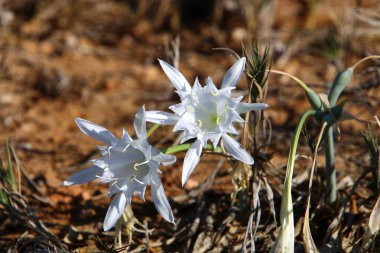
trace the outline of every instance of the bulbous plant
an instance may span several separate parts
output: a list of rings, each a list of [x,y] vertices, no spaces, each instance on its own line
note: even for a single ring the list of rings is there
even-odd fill
[[[350,81],[355,68],[361,63],[372,58],[380,58],[380,56],[370,56],[361,60],[353,66],[348,68],[337,74],[333,82],[328,95],[324,94],[318,94],[310,88],[300,79],[287,73],[281,71],[271,70],[270,72],[288,76],[298,83],[303,89],[312,109],[304,112],[297,126],[295,134],[293,138],[289,154],[281,204],[280,219],[281,228],[280,233],[275,244],[272,248],[272,252],[294,252],[294,229],[293,206],[291,191],[294,166],[296,157],[296,152],[303,126],[309,117],[315,117],[322,125],[322,130],[320,135],[320,139],[324,138],[326,145],[325,151],[326,173],[326,200],[328,204],[334,204],[337,200],[337,191],[335,161],[334,136],[334,127],[340,121],[348,119],[354,119],[353,116],[344,110],[345,100],[337,104],[338,99]],[[304,235],[307,234],[309,238],[304,238],[305,245],[308,249],[312,248],[316,251],[316,248],[309,231],[304,231]],[[305,219],[308,220],[308,207],[305,214]],[[318,140],[317,149],[321,140]],[[308,230],[308,225],[303,230]],[[313,168],[316,166],[313,163]],[[377,117],[374,118],[378,121]]]

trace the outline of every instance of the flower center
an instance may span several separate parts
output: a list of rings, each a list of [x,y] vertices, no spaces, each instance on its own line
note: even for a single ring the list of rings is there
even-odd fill
[[[217,114],[215,117],[215,122],[218,126],[219,125],[220,119],[220,118]]]

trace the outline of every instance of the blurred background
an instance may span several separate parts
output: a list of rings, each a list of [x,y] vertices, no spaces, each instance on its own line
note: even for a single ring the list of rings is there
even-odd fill
[[[374,0],[208,0],[192,0],[0,0],[0,144],[11,138],[18,156],[30,179],[34,182],[45,202],[31,199],[32,205],[58,238],[67,237],[70,224],[86,231],[78,242],[86,245],[90,233],[98,234],[110,199],[103,197],[107,190],[105,185],[78,186],[66,188],[61,185],[65,178],[86,166],[85,162],[96,154],[95,143],[77,129],[74,122],[75,117],[82,117],[106,127],[120,136],[123,126],[133,135],[133,116],[144,103],[147,109],[165,110],[178,99],[171,85],[158,64],[158,58],[177,66],[191,84],[197,75],[202,83],[210,75],[218,86],[225,72],[235,61],[224,48],[232,49],[241,56],[243,46],[256,41],[261,48],[269,46],[273,69],[281,70],[297,76],[319,92],[326,92],[337,72],[366,56],[380,53],[380,0]],[[291,136],[300,115],[308,106],[301,89],[287,78],[274,76],[269,79],[267,103],[270,107],[268,113],[273,125],[272,163],[276,166],[286,163]],[[360,67],[345,95],[364,99],[379,112],[379,62],[371,62]],[[168,195],[172,197],[188,193],[206,179],[210,172],[202,172],[200,167],[183,190],[180,185],[181,162],[170,168],[165,168],[163,181]],[[351,146],[360,145],[343,135],[340,148],[347,150],[337,160],[337,166],[344,167],[346,174],[358,173],[356,157],[360,155]],[[12,244],[23,233],[8,220],[1,225],[0,242],[4,245]],[[215,183],[214,189],[221,192],[220,201],[229,201],[228,189],[233,189],[227,167]],[[163,146],[176,138],[170,137],[169,128],[163,128],[151,139],[151,143]],[[153,223],[157,218],[153,205],[148,200],[149,210],[144,210],[141,202],[136,207],[136,216],[141,219],[150,215]],[[349,130],[351,135],[361,136],[362,125],[348,123],[342,127],[342,132]],[[218,158],[207,156],[204,168],[217,165]],[[365,117],[363,108],[349,107],[352,113]],[[246,95],[247,84],[242,79],[237,89]],[[175,215],[180,217],[187,208],[179,208]],[[279,169],[276,173],[283,174],[285,169]],[[25,190],[30,195],[36,194],[31,190]],[[173,229],[169,233],[166,238],[173,236]],[[280,192],[279,186],[275,186],[275,192]],[[282,183],[281,178],[272,182]]]

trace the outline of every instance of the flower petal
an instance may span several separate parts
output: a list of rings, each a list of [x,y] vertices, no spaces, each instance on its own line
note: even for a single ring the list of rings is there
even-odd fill
[[[195,134],[185,134],[185,132],[182,132],[179,137],[180,141],[181,144],[191,139],[194,139],[198,136]]]
[[[221,88],[231,87],[235,87],[241,76],[243,72],[244,71],[246,58],[244,57],[242,57],[228,70],[223,79]]]
[[[212,143],[214,148],[216,148],[218,144],[221,137],[221,134],[219,133],[212,133],[208,134],[205,134],[204,138],[207,140],[210,140]],[[206,140],[205,142],[207,142]]]
[[[89,136],[94,139],[107,144],[111,145],[119,140],[112,133],[105,128],[101,126],[81,118],[76,118],[75,121],[78,126],[83,133]]]
[[[254,161],[251,155],[237,142],[227,134],[222,134],[222,136],[224,143],[224,147],[227,153],[236,159],[241,161],[247,164],[252,164],[255,162]]]
[[[139,139],[143,139],[147,137],[146,124],[145,108],[143,105],[136,114],[135,116],[134,125],[135,130],[137,135]]]
[[[175,124],[178,120],[178,116],[174,114],[161,111],[147,111],[146,114],[146,121],[154,123],[162,124],[166,125]]]
[[[200,83],[198,78],[197,76],[194,82],[193,88],[193,92],[196,93],[200,92],[204,89],[203,88]]]
[[[177,91],[184,91],[189,92],[191,91],[191,87],[190,85],[184,76],[176,69],[164,61],[160,60],[159,61],[159,62],[162,68],[169,79]]]
[[[127,195],[123,192],[122,192],[115,196],[110,205],[107,212],[103,225],[104,231],[107,231],[113,227],[114,227],[117,222],[122,215],[124,211],[127,204],[130,204],[131,200],[131,198],[126,196]]]
[[[152,184],[151,189],[151,196],[157,210],[164,219],[172,223],[174,223],[174,215],[173,215],[171,207],[167,198],[162,184],[159,178],[158,179],[158,184]]]
[[[175,104],[169,107],[169,109],[173,111],[173,112],[179,116],[181,116],[187,111],[186,104],[181,103],[179,104]]]
[[[170,165],[175,163],[176,161],[176,157],[172,155],[167,155],[160,152],[160,153],[156,155],[153,158],[152,156],[152,160],[162,163],[164,165]]]
[[[196,165],[198,164],[203,146],[201,141],[197,139],[190,147],[186,154],[184,161],[182,175],[182,185],[183,187],[192,173]]]
[[[67,186],[73,185],[86,183],[93,180],[97,178],[97,176],[101,176],[103,172],[103,169],[97,166],[95,166],[88,168],[84,169],[73,175],[64,181],[64,185]]]
[[[194,113],[189,111],[182,115],[182,116],[177,122],[172,131],[174,132],[182,130],[188,131],[186,132],[190,133],[196,133],[198,128],[199,128],[194,119]]]
[[[130,144],[133,140],[128,133],[127,130],[123,129],[123,132],[121,140],[126,143]]]
[[[235,110],[240,114],[245,113],[249,111],[256,110],[260,110],[264,109],[268,107],[268,105],[264,103],[247,103],[241,102],[236,106]]]
[[[204,88],[206,92],[212,93],[214,95],[219,93],[219,90],[218,90],[210,77],[209,78],[208,76],[207,81],[205,88]]]

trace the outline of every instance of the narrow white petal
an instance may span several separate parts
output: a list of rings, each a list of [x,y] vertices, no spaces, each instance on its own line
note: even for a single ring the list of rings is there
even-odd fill
[[[192,173],[196,165],[198,164],[203,146],[201,141],[197,139],[191,146],[187,152],[184,160],[182,176],[182,185],[183,187]]]
[[[223,96],[230,98],[231,96],[232,89],[233,90],[237,88],[235,87],[224,87],[226,88],[221,88],[219,91],[220,95]],[[244,96],[239,96],[242,98],[237,102],[241,102],[240,101],[243,97]],[[233,100],[235,100],[234,98]]]
[[[140,199],[144,201],[145,201],[145,197],[146,185],[144,185],[143,189],[140,191],[134,193],[137,194]]]
[[[214,134],[205,135],[205,137],[208,141],[209,138],[212,143],[214,148],[216,148],[218,144],[221,137],[221,134],[219,133],[212,133]]]
[[[242,101],[244,97],[245,96],[239,96],[235,98],[232,98],[232,100],[236,103],[238,103]]]
[[[174,126],[172,131],[174,132],[182,130],[188,131],[189,133],[193,133],[197,132],[198,128],[198,126],[195,121],[194,119],[194,115],[193,114],[188,112],[189,113],[185,113],[178,121],[175,126]]]
[[[163,186],[161,182],[158,177],[159,183],[157,184],[152,184],[151,191],[151,196],[157,210],[164,219],[172,223],[174,223],[174,215],[173,215],[171,207],[165,193]]]
[[[190,85],[184,76],[176,69],[164,61],[160,60],[159,61],[159,62],[162,68],[169,79],[177,91],[184,91],[189,92],[191,91],[191,87]]]
[[[186,134],[183,132],[182,132],[180,137],[178,138],[180,138],[180,142],[181,144],[191,139],[192,139],[196,138],[196,134]]]
[[[97,178],[97,176],[101,176],[103,172],[103,169],[97,166],[95,166],[88,168],[84,169],[73,175],[64,181],[64,185],[67,186],[73,185],[86,183],[93,180]]]
[[[190,97],[191,97],[191,92],[187,91],[182,91],[176,90],[175,92],[179,95],[182,102],[185,101]]]
[[[162,124],[166,125],[175,124],[178,120],[178,116],[174,114],[160,111],[147,111],[146,114],[146,121],[154,123]]]
[[[122,215],[127,204],[131,204],[130,203],[131,200],[129,196],[128,199],[124,192],[120,192],[122,193],[117,194],[112,201],[108,209],[103,225],[104,231],[107,231],[113,227],[114,227],[117,222]]]
[[[128,133],[127,130],[123,129],[123,132],[121,140],[127,143],[131,143],[133,140]]]
[[[146,127],[146,125],[145,108],[143,105],[136,114],[134,122],[134,126],[136,133],[137,137],[141,139],[146,138],[147,134]]]
[[[231,87],[235,87],[241,76],[244,70],[245,66],[245,61],[246,61],[245,57],[242,57],[228,70],[223,79],[221,88]]]
[[[224,127],[220,130],[224,133],[232,134],[234,135],[238,135],[239,133],[233,125],[231,125],[233,124],[229,125],[225,127]],[[244,120],[243,121],[244,123]]]
[[[180,116],[182,115],[187,111],[186,106],[185,104],[181,103],[180,104],[176,104],[169,107],[169,109],[173,111],[176,114]]]
[[[76,118],[75,121],[78,126],[83,133],[89,136],[94,139],[109,145],[112,145],[113,142],[117,142],[119,140],[112,133],[105,128],[89,121],[80,118]]]
[[[231,119],[235,122],[239,122],[242,123],[246,121],[239,115],[239,114],[236,110],[232,110],[233,119]]]
[[[236,159],[241,161],[247,164],[252,164],[255,162],[254,161],[251,155],[237,142],[227,134],[222,134],[222,136],[224,143],[224,147],[227,153]]]
[[[260,110],[264,109],[268,107],[268,105],[264,103],[248,103],[240,102],[236,107],[236,109],[235,109],[239,114],[248,112],[249,111],[256,110]]]
[[[201,92],[203,88],[202,87],[199,81],[198,77],[196,77],[193,87],[193,92],[196,93]]]
[[[213,94],[218,94],[219,92],[219,90],[218,90],[210,77],[207,78],[207,83],[205,87],[205,90]]]
[[[176,157],[172,155],[167,155],[160,152],[159,154],[153,157],[152,156],[152,160],[162,163],[164,165],[170,165],[175,163],[176,161]]]

